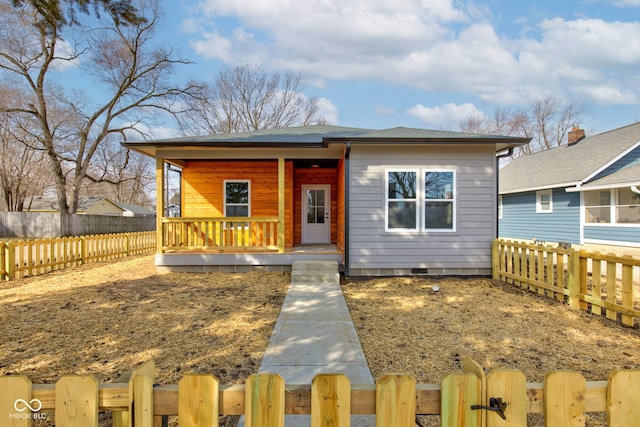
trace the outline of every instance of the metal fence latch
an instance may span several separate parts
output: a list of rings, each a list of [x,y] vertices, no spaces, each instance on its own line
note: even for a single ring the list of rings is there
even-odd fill
[[[504,412],[509,403],[503,402],[501,398],[493,398],[493,397],[489,399],[489,406],[479,405],[472,405],[471,408],[473,410],[485,409],[491,411],[497,412],[498,415],[504,420],[506,420],[506,416]]]

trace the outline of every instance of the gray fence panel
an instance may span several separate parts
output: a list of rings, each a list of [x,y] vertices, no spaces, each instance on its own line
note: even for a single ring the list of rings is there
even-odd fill
[[[58,213],[38,212],[0,212],[0,237],[27,238],[44,238],[98,234],[106,234],[155,230],[155,216],[131,217],[96,215],[83,215],[75,214],[64,217]]]

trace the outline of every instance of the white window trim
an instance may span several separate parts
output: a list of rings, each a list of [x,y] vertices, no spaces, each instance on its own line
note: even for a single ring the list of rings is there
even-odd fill
[[[547,189],[549,190],[542,190],[536,191],[536,213],[553,213],[553,193],[551,189]],[[542,208],[542,206],[541,199],[543,195],[549,195],[549,209],[546,210]]]
[[[499,195],[498,198],[498,204],[497,208],[498,214],[498,219],[503,219],[503,200],[502,195]]]
[[[418,232],[420,229],[420,206],[419,202],[420,198],[419,194],[420,188],[420,170],[415,168],[389,168],[385,169],[384,189],[385,209],[384,215],[385,231],[391,233]],[[414,172],[416,175],[416,199],[389,199],[389,172]],[[416,228],[389,228],[389,201],[404,201],[416,203]]]
[[[388,167],[384,169],[384,217],[383,219],[385,232],[397,234],[408,233],[412,234],[421,233],[425,234],[432,233],[452,233],[457,231],[457,207],[458,203],[457,176],[457,169],[453,168],[423,167],[419,168],[411,167]],[[453,217],[452,228],[442,228],[438,229],[430,228],[426,228],[424,215],[425,209],[425,204],[427,201],[424,188],[425,182],[425,172],[453,172],[453,199],[434,199],[448,202],[452,202]],[[416,228],[389,228],[389,202],[394,200],[415,201],[416,205]],[[416,199],[389,199],[388,189],[390,172],[416,172]]]
[[[421,174],[419,182],[420,188],[420,192],[418,193],[418,197],[421,201],[422,205],[421,224],[423,232],[455,232],[457,228],[457,174],[455,169],[439,168],[430,168],[426,167],[421,169]],[[425,188],[424,190],[425,182],[425,174],[428,172],[448,172],[452,173],[453,177],[452,189],[453,193],[451,199],[426,199]],[[426,228],[425,213],[425,205],[428,200],[439,201],[452,203],[452,213],[453,215],[451,228]]]
[[[227,202],[226,187],[227,183],[247,183],[248,187],[248,203],[246,203],[248,210],[248,216],[246,217],[251,217],[251,180],[223,180],[223,209],[224,209],[223,213],[226,218],[227,216],[227,206],[244,206],[244,203],[240,204],[228,204]]]
[[[601,190],[590,190],[593,191],[608,191],[610,195],[610,203],[608,206],[610,218],[609,222],[588,222],[586,219],[586,212],[589,207],[604,206],[606,205],[593,205],[587,206],[586,201],[586,192],[583,193],[584,201],[581,206],[583,210],[581,217],[585,227],[620,227],[629,228],[640,227],[640,224],[636,223],[629,223],[619,222],[617,212],[617,208],[620,207],[618,189]]]

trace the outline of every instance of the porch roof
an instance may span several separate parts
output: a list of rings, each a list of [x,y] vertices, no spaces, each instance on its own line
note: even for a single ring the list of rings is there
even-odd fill
[[[267,148],[326,148],[331,144],[344,144],[348,143],[359,144],[495,144],[497,151],[528,143],[529,139],[525,138],[491,135],[399,127],[381,130],[323,125],[282,128],[226,134],[220,134],[140,141],[122,141],[123,146],[156,158],[158,150],[174,148],[190,149],[205,148],[225,148],[246,149]]]

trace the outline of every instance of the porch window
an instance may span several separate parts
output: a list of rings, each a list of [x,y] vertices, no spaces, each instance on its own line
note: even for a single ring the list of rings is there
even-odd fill
[[[417,205],[417,179],[418,173],[414,170],[396,170],[387,172],[386,217],[386,230],[417,230],[418,226]]]
[[[424,171],[424,230],[455,230],[454,220],[455,204],[455,194],[454,171]]]
[[[607,190],[591,191],[585,192],[585,202],[586,222],[593,224],[640,224],[640,195],[633,192],[628,188],[620,188],[613,190]]]
[[[611,193],[609,189],[605,191],[591,191],[585,192],[585,199],[586,221],[588,223],[611,223]]]
[[[616,190],[616,222],[623,224],[640,224],[640,194],[632,192],[630,188],[621,188]]]
[[[536,213],[553,213],[552,190],[542,190],[536,192]]]
[[[224,181],[224,192],[225,190],[224,199],[225,202],[224,207],[224,213],[226,217],[249,217],[250,213],[250,182],[247,180],[241,180],[237,181]]]

